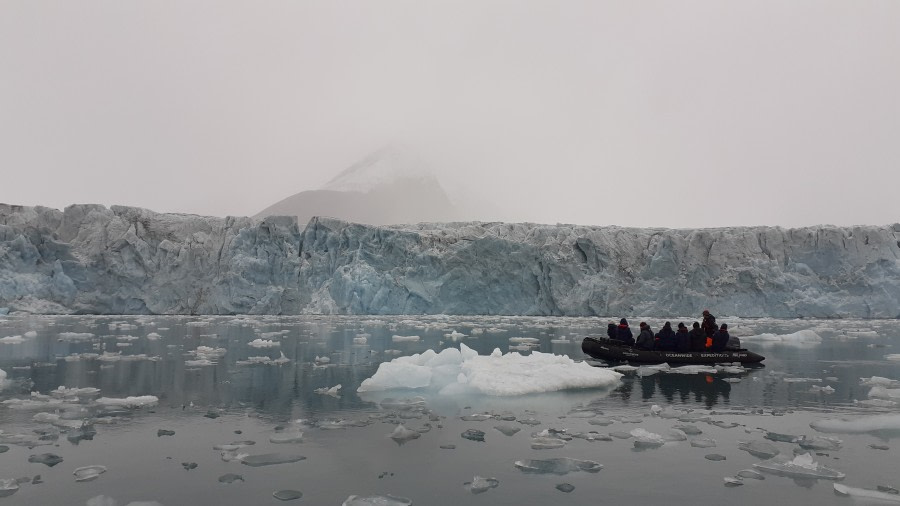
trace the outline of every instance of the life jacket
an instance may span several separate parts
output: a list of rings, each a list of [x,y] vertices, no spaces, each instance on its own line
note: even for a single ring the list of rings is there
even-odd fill
[[[712,346],[713,341],[712,337],[707,337],[705,347],[707,348],[711,348]]]

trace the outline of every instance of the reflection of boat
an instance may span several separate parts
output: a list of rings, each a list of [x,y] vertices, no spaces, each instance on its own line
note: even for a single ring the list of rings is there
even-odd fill
[[[624,361],[642,363],[699,364],[708,364],[734,362],[749,363],[757,363],[763,361],[765,357],[747,350],[729,350],[717,352],[704,351],[694,352],[657,351],[641,350],[627,345],[623,343],[605,338],[586,337],[582,343],[582,351],[594,358],[610,361]]]

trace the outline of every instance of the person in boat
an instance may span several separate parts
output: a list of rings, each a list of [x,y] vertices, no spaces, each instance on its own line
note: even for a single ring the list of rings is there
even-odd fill
[[[703,317],[701,327],[704,330],[706,337],[711,338],[718,329],[715,316],[710,313],[709,310],[703,310]]]
[[[621,318],[620,323],[616,329],[616,339],[625,343],[630,346],[634,346],[635,342],[632,331],[629,327],[626,318]]]
[[[730,338],[728,331],[728,325],[723,323],[717,331],[713,334],[712,339],[712,346],[710,347],[710,351],[717,352],[725,351],[728,342]]]
[[[636,347],[640,349],[647,350],[654,350],[654,336],[652,331],[649,325],[645,322],[641,322],[639,326],[640,328],[640,333],[636,341]]]
[[[611,321],[608,325],[607,331],[607,335],[609,339],[614,340],[618,339],[617,338],[616,331],[616,324],[612,322]]]
[[[690,351],[706,351],[706,334],[700,326],[700,323],[695,321],[692,329],[689,333],[690,343]]]
[[[675,350],[679,352],[686,352],[690,351],[691,345],[690,337],[687,328],[683,322],[679,322],[676,334]]]
[[[736,336],[729,334],[729,339],[726,345],[726,350],[741,350],[741,344],[739,338]]]
[[[671,323],[666,321],[661,330],[656,335],[656,345],[655,349],[661,351],[676,351],[676,337],[675,333],[671,327]]]

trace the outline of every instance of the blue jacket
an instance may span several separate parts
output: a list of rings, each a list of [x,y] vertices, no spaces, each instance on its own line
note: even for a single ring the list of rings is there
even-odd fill
[[[633,346],[635,343],[632,332],[628,326],[620,324],[617,328],[616,335],[616,339],[622,341],[627,344]]]
[[[670,326],[664,326],[656,336],[658,340],[656,344],[656,349],[663,351],[676,351],[676,337],[675,333]]]
[[[720,351],[724,351],[729,340],[729,334],[727,330],[718,330],[713,334],[712,339],[713,341],[710,350],[716,352]]]
[[[681,352],[686,352],[690,351],[691,347],[691,341],[689,333],[686,328],[679,330],[676,334],[676,351]]]

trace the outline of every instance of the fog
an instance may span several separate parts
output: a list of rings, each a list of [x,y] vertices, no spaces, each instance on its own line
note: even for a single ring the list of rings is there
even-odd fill
[[[900,186],[900,1],[584,1],[284,1],[250,2],[181,0],[64,2],[53,0],[10,0],[0,3],[0,202],[61,208],[72,203],[126,204],[162,211],[217,215],[252,215],[290,194],[319,188],[346,167],[384,145],[398,143],[418,152],[468,219],[635,226],[694,227],[745,225],[885,224],[899,221],[897,191]]]

